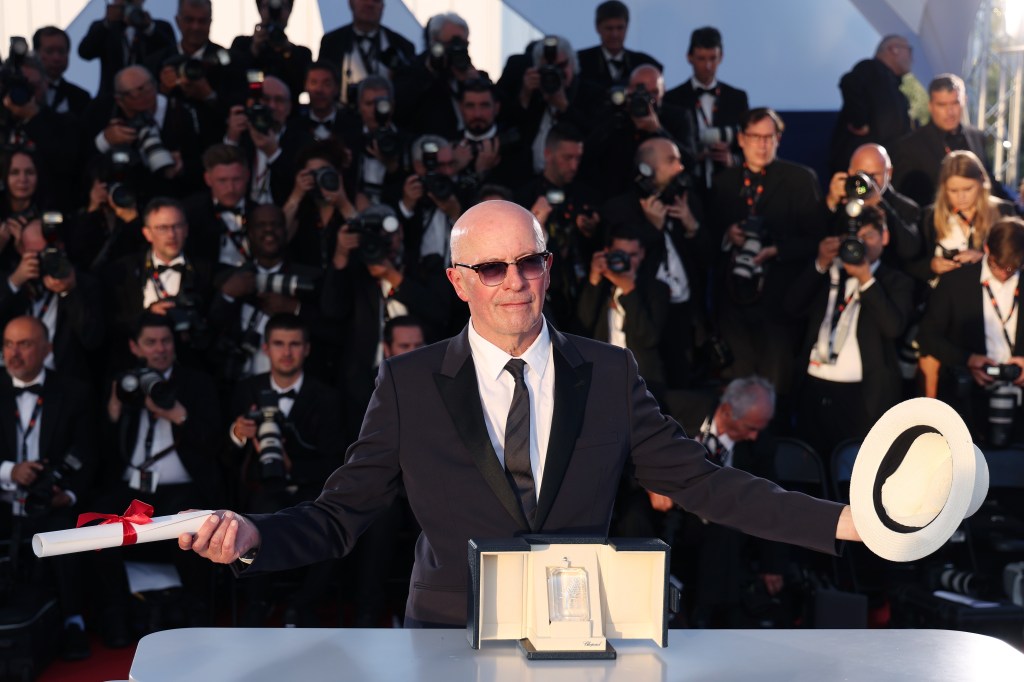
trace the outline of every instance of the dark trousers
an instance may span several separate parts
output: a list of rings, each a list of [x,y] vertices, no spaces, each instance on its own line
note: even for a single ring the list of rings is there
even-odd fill
[[[854,438],[861,439],[865,437],[869,428],[861,383],[842,383],[822,380],[808,375],[804,380],[798,402],[796,434],[816,451],[821,458],[826,470],[830,469],[831,455],[836,446],[842,441]]]
[[[83,556],[77,553],[50,557],[44,560],[37,559],[30,548],[33,534],[74,528],[78,510],[52,509],[43,515],[24,517],[12,517],[9,503],[0,502],[3,508],[0,512],[0,537],[7,538],[11,541],[10,549],[13,566],[8,567],[9,575],[3,576],[11,582],[1,587],[17,590],[19,585],[30,584],[39,586],[46,590],[56,592],[62,616],[66,617],[83,613]]]

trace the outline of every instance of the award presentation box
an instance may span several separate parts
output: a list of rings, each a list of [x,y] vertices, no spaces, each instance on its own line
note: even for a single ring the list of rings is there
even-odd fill
[[[516,640],[528,659],[559,659],[615,658],[616,653],[606,639],[651,639],[660,647],[667,647],[667,621],[669,610],[669,546],[657,539],[575,537],[528,535],[519,538],[497,540],[475,539],[469,541],[470,592],[469,597],[468,635],[471,646],[478,650],[484,640]]]

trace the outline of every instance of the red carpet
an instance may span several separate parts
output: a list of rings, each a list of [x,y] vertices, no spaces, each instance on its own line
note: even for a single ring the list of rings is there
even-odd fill
[[[92,636],[90,642],[92,649],[92,657],[84,661],[71,663],[58,660],[50,664],[37,679],[37,682],[104,682],[108,680],[127,680],[135,651],[135,645],[121,649],[107,649],[98,636]]]

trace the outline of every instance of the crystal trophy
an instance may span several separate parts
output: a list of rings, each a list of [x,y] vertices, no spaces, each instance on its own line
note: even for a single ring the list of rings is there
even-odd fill
[[[569,558],[563,557],[564,566],[550,566],[546,568],[548,588],[549,616],[551,622],[580,621],[586,621],[590,619],[590,610],[588,576],[586,570],[581,567],[572,567]]]

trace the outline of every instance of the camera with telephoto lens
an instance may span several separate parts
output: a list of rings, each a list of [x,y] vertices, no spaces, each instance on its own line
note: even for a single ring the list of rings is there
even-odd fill
[[[988,592],[988,580],[983,576],[972,571],[962,570],[951,564],[943,564],[929,567],[926,574],[926,583],[931,590],[942,590],[975,598],[979,598]]]
[[[132,177],[131,171],[135,164],[131,149],[124,147],[112,147],[102,158],[97,175],[98,180],[107,185],[107,192],[113,204],[119,208],[128,209],[137,206],[137,195],[131,181]]]
[[[862,200],[847,200],[844,209],[847,217],[845,221],[839,225],[836,235],[841,238],[838,254],[841,261],[846,264],[855,265],[863,264],[867,258],[867,250],[865,242],[859,235],[860,230],[866,226],[873,226],[881,233],[885,228],[885,217],[883,212],[876,207],[865,205]]]
[[[63,222],[63,215],[59,212],[44,212],[42,216],[42,232],[46,245],[39,253],[39,268],[40,276],[48,276],[57,279],[66,279],[72,272],[72,265],[61,243],[60,228]]]
[[[431,67],[438,74],[449,70],[461,73],[467,71],[471,65],[471,61],[468,51],[468,43],[459,36],[453,36],[448,43],[435,42],[430,45],[429,56]]]
[[[317,194],[317,199],[322,203],[327,201],[324,192],[337,192],[341,185],[341,179],[339,174],[333,167],[327,166],[323,166],[312,171],[315,187]]]
[[[244,113],[253,129],[260,133],[265,135],[270,133],[274,126],[273,116],[269,108],[262,103],[264,78],[264,73],[259,70],[250,69],[246,71],[247,89],[246,104]]]
[[[723,143],[731,145],[736,138],[737,129],[733,126],[708,126],[699,133],[699,141],[702,145],[707,146],[714,144]]]
[[[289,42],[285,32],[284,24],[282,20],[283,10],[283,0],[268,0],[267,4],[268,22],[261,25],[263,30],[267,35],[267,45],[273,50],[277,52],[284,52],[288,46]]]
[[[754,258],[759,254],[763,247],[763,240],[765,231],[763,217],[754,215],[749,217],[740,223],[740,228],[745,237],[743,244],[735,248],[731,274],[736,277],[747,280],[751,280],[762,274],[762,267],[754,262]]]
[[[563,70],[557,64],[559,42],[557,37],[550,36],[543,38],[543,58],[545,63],[538,67],[539,81],[539,87],[542,93],[549,95],[556,93],[563,87]]]
[[[144,113],[140,113],[125,122],[126,126],[133,128],[136,132],[136,144],[140,157],[147,168],[154,174],[159,174],[171,169],[175,163],[174,159],[163,143],[158,125],[151,115]]]
[[[40,516],[47,513],[51,508],[54,485],[61,490],[65,489],[64,481],[69,477],[82,469],[82,463],[74,454],[68,453],[64,458],[55,464],[45,463],[42,469],[37,471],[36,478],[29,486],[25,487],[24,508],[26,516]]]
[[[271,293],[294,297],[303,294],[311,294],[315,289],[315,284],[312,279],[295,274],[275,273],[257,272],[255,278],[256,290],[257,294]]]
[[[609,271],[616,273],[622,273],[630,271],[630,255],[622,250],[612,250],[606,253],[606,260]]]
[[[122,403],[136,407],[144,406],[146,397],[150,397],[155,404],[162,409],[171,409],[176,401],[176,394],[172,385],[157,371],[148,367],[143,367],[130,370],[122,374],[117,380],[115,386],[117,397]]]
[[[0,98],[9,97],[12,104],[16,106],[24,106],[31,100],[34,94],[34,89],[25,76],[21,73],[21,67],[28,52],[28,44],[24,37],[15,36],[10,38],[10,45],[7,60],[0,71]]]
[[[1010,441],[1015,415],[1020,406],[1022,393],[1020,388],[1008,382],[1013,380],[1008,379],[999,379],[990,388],[988,417],[989,427],[989,444],[996,447],[1004,446]],[[1014,367],[1016,376],[1020,375],[1020,368],[1014,365],[1001,365],[994,367],[986,367],[986,374],[991,370],[995,370],[1001,374],[1004,367]],[[1013,375],[1014,371],[1007,371],[1006,376]]]
[[[692,186],[692,180],[688,173],[681,171],[673,177],[659,195],[659,199],[667,206],[674,204],[677,198],[684,197]]]
[[[374,102],[374,117],[377,127],[373,134],[372,138],[376,143],[378,151],[382,157],[391,158],[397,157],[401,149],[397,132],[390,128],[391,117],[394,106],[388,97],[379,97]]]
[[[422,162],[426,171],[425,175],[420,178],[426,192],[441,202],[451,197],[455,191],[455,182],[451,177],[438,171],[439,165],[438,157],[439,151],[438,145],[432,142],[424,142],[422,146]]]
[[[187,293],[180,293],[176,296],[165,299],[174,303],[172,307],[167,308],[166,316],[170,321],[175,332],[180,333],[184,332],[195,333],[205,331],[207,325],[205,320],[199,311],[197,301]]]
[[[655,101],[651,93],[648,92],[643,84],[638,84],[635,90],[629,95],[627,105],[628,111],[631,117],[636,118],[643,118],[649,115],[653,109]]]
[[[367,265],[379,264],[387,260],[392,250],[392,242],[393,236],[400,226],[397,217],[385,206],[372,206],[348,221],[349,230],[360,235],[359,247],[355,252],[363,263]]]
[[[257,394],[257,408],[246,414],[247,418],[257,423],[257,438],[259,453],[260,476],[263,481],[285,479],[284,452],[283,448],[282,427],[283,417],[279,405],[279,394],[271,389],[264,389]]]
[[[999,364],[997,365],[988,365],[984,367],[984,372],[987,376],[991,377],[997,381],[1012,382],[1016,380],[1020,377],[1022,370],[1020,366],[1013,364]]]

